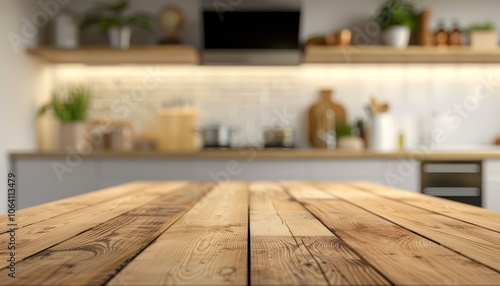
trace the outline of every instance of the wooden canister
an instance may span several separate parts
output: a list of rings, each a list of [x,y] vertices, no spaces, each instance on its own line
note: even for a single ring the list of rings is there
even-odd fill
[[[196,109],[188,108],[163,108],[158,111],[159,128],[158,135],[158,149],[161,151],[176,152],[181,151],[185,152],[198,150],[199,146],[198,134],[195,132],[198,125],[198,112]]]

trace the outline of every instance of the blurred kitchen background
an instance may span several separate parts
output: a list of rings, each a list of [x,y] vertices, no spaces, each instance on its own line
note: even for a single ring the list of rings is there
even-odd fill
[[[133,29],[112,34],[113,23],[94,21],[100,14],[92,10],[103,4],[114,5],[106,8],[120,10],[121,1],[41,0],[8,0],[3,3],[1,34],[5,36],[1,44],[0,86],[4,87],[0,116],[3,128],[0,169],[5,174],[9,168],[24,172],[25,187],[57,188],[26,174],[37,173],[54,178],[51,162],[64,160],[68,145],[82,156],[98,152],[156,152],[161,155],[196,152],[204,147],[208,150],[275,147],[278,152],[313,148],[335,152],[360,152],[354,158],[366,160],[380,153],[389,153],[394,167],[366,161],[359,164],[378,173],[366,179],[386,182],[383,172],[387,169],[397,169],[400,159],[413,150],[448,151],[458,150],[468,155],[452,159],[453,155],[438,157],[467,164],[479,164],[481,171],[487,158],[495,159],[500,127],[498,116],[500,77],[500,52],[498,48],[498,35],[500,2],[493,0],[415,0],[408,6],[391,10],[395,17],[380,26],[381,7],[408,3],[391,0],[319,0],[269,1],[247,0],[234,1],[170,0],[129,0],[125,15],[138,14],[129,24]],[[79,92],[88,97],[88,108],[83,107],[82,118],[63,119],[50,103],[54,103],[54,95],[64,98]],[[89,181],[89,188],[77,188],[77,193],[136,179],[162,179],[162,176],[116,175],[125,171],[115,170],[110,178],[99,181],[96,174],[104,168],[89,175],[82,174],[78,182]],[[270,30],[254,41],[247,41],[251,32],[224,39],[216,28],[224,21],[252,28],[267,23]],[[238,22],[230,13],[245,11],[289,11],[291,17],[263,18],[256,22]],[[414,176],[403,187],[420,192],[429,181],[420,175],[420,165],[429,158],[411,159],[418,162]],[[250,55],[242,53],[241,48],[254,43],[270,46]],[[393,26],[412,27],[411,37],[405,41],[405,31],[388,33]],[[293,40],[265,38],[280,29]],[[335,158],[336,154],[321,153],[308,159]],[[470,157],[470,151],[484,151],[488,153]],[[213,168],[206,165],[199,172],[208,174]],[[84,30],[79,29],[86,18],[90,26]],[[304,179],[299,173],[283,179]],[[44,200],[25,198],[32,205]],[[89,157],[92,162],[110,158]],[[191,179],[173,175],[167,179]],[[229,50],[212,49],[225,46],[234,48]],[[282,41],[281,49],[271,46]],[[327,175],[310,178],[331,179]],[[147,164],[148,158],[141,158],[141,164]],[[488,95],[478,100],[477,94]],[[79,146],[83,139],[90,143]],[[210,176],[197,176],[198,181]],[[137,164],[130,169],[142,169]],[[103,133],[103,126],[111,128]],[[347,179],[365,179],[355,176]]]

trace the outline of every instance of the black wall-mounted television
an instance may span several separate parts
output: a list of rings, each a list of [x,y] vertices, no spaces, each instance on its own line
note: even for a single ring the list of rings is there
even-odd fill
[[[299,49],[299,43],[300,11],[239,11],[229,12],[203,11],[204,37],[204,43],[205,49]]]

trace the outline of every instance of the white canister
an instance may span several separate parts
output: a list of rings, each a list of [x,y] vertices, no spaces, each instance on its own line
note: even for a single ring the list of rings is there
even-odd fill
[[[401,49],[407,47],[409,43],[411,32],[410,28],[404,25],[395,25],[388,28],[382,32],[382,42],[386,45]]]
[[[376,114],[373,118],[371,124],[369,135],[369,149],[373,151],[385,152],[389,152],[397,150],[397,132],[394,119],[391,115],[387,113],[382,114]]]
[[[55,33],[55,43],[56,47],[63,49],[73,49],[79,47],[79,39],[78,20],[75,14],[69,11],[65,10],[62,11],[56,16],[54,25]]]

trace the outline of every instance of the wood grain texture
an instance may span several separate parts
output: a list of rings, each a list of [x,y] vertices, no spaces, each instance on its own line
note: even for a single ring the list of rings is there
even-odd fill
[[[174,183],[163,183],[155,184],[150,187],[146,187],[133,194],[90,206],[86,208],[77,210],[54,217],[48,220],[42,221],[20,229],[16,232],[18,248],[16,257],[18,261],[52,246],[60,242],[98,225],[135,208],[156,199],[159,194],[163,194],[172,191],[183,184],[176,182]],[[10,238],[9,233],[0,234],[0,245],[7,245]],[[6,248],[2,248],[0,251],[0,257],[6,257],[10,251]],[[9,265],[5,259],[0,262],[0,269]]]
[[[80,209],[82,209],[94,204],[104,202],[136,192],[139,192],[143,189],[154,184],[150,182],[135,182],[108,188],[97,191],[76,196],[56,201],[25,209],[18,210],[16,214],[17,223],[19,228],[25,227],[38,222],[54,217]],[[2,217],[2,224],[5,225],[7,224],[6,220]],[[3,230],[0,234],[7,232]]]
[[[45,205],[24,210],[25,221],[32,222],[16,231],[17,257],[16,279],[8,278],[7,259],[0,260],[0,274],[7,278],[1,280],[3,285],[260,285],[500,285],[500,233],[497,226],[497,213],[424,195],[414,194],[366,183],[250,182],[232,182],[223,184],[184,182],[157,183],[139,182],[67,199]],[[7,245],[9,232],[0,235],[0,244]],[[0,249],[0,257],[8,257],[8,249]]]
[[[75,49],[60,49],[53,47],[39,47],[28,50],[28,53],[41,58],[52,63],[70,63],[93,64],[188,64],[194,65],[199,64],[200,58],[197,50],[193,46],[185,45],[162,45],[160,46],[135,46],[125,50],[119,50],[108,47],[82,47]]]
[[[206,193],[206,186],[193,184],[156,197],[156,199],[96,226],[57,245],[45,250],[18,263],[18,274],[16,278],[7,280],[7,285],[102,285],[111,278],[124,265],[145,248],[164,231],[199,199]],[[0,275],[7,276],[9,270],[4,268]]]
[[[331,183],[318,184],[327,190],[327,192],[350,202],[355,205],[360,207],[389,221],[419,234],[453,250],[458,253],[473,259],[483,264],[500,271],[500,236],[496,232],[422,209],[411,206],[378,196],[372,193],[362,191],[346,185]]]
[[[308,210],[313,214],[343,241],[365,260],[375,267],[391,282],[396,285],[497,285],[500,280],[500,273],[443,247],[438,244],[371,213],[347,201],[333,197],[329,199],[317,199],[317,192],[323,192],[318,187],[306,184],[285,184],[292,195],[305,205]],[[310,194],[311,198],[306,198]]]
[[[453,218],[470,223],[498,232],[500,232],[500,213],[486,209],[445,199],[437,197],[430,196],[423,194],[417,194],[395,189],[381,185],[369,183],[350,183],[349,185],[353,186],[361,190],[365,190],[395,201],[403,203]]]
[[[349,46],[345,47],[333,46],[310,46],[306,48],[303,62],[306,63],[500,63],[500,49],[475,49],[467,46],[453,47],[439,47],[431,46],[427,47],[419,46],[410,46],[404,49],[400,49],[384,46]]]
[[[389,285],[388,281],[383,278],[373,267],[361,259],[346,245],[336,237],[320,222],[299,203],[290,197],[281,185],[274,183],[250,183],[250,199],[251,267],[251,277],[252,285]]]
[[[248,204],[247,184],[243,183],[225,183],[217,186],[143,252],[130,263],[107,284],[110,285],[247,285],[247,279]]]

